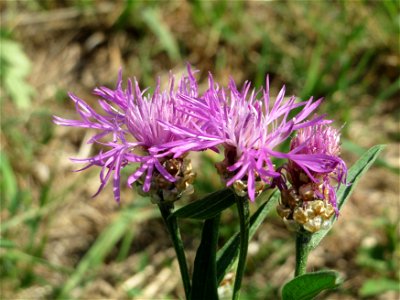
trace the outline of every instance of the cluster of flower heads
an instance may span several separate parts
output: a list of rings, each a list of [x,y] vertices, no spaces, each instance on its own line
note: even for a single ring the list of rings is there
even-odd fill
[[[141,90],[136,80],[128,80],[127,88],[123,89],[121,72],[115,90],[104,87],[94,89],[102,114],[97,112],[77,96],[70,94],[81,120],[71,120],[55,117],[54,121],[57,125],[90,128],[98,130],[88,143],[99,143],[104,150],[91,157],[74,161],[88,163],[82,170],[92,166],[101,166],[100,179],[101,183],[97,195],[112,177],[115,199],[120,201],[121,171],[125,166],[134,163],[140,166],[126,179],[129,187],[135,182],[156,201],[167,200],[173,201],[193,190],[192,184],[195,176],[187,156],[190,151],[201,151],[209,149],[216,151],[224,150],[225,159],[216,165],[219,174],[227,186],[231,186],[239,196],[248,196],[251,201],[267,186],[278,186],[284,194],[292,191],[299,193],[304,184],[308,184],[314,193],[312,199],[324,199],[336,209],[335,186],[331,181],[335,178],[339,182],[344,182],[347,167],[339,157],[339,134],[328,125],[331,121],[315,114],[310,118],[322,100],[297,102],[295,97],[285,98],[285,87],[283,87],[273,102],[270,97],[268,76],[264,90],[255,91],[247,81],[240,90],[231,79],[228,87],[220,87],[210,74],[206,91],[200,94],[196,80],[189,65],[187,75],[183,76],[176,87],[174,76],[170,74],[168,90],[161,90],[159,81],[152,95]],[[289,138],[296,131],[296,138],[292,140],[290,152],[286,153],[277,151],[278,146]],[[295,206],[283,206],[292,210],[285,218],[293,220],[295,208],[306,209],[306,201],[297,201]],[[276,167],[273,163],[274,158],[289,160],[284,166]]]

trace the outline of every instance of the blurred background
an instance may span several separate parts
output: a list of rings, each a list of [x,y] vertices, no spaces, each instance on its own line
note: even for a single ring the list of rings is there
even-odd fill
[[[51,115],[76,118],[74,106],[67,96],[69,90],[95,106],[96,99],[91,93],[95,86],[114,87],[120,66],[125,78],[135,76],[143,87],[154,87],[157,76],[165,82],[170,70],[178,74],[185,71],[187,61],[200,71],[197,75],[201,87],[205,87],[208,70],[213,73],[217,81],[226,84],[231,75],[238,85],[249,79],[257,88],[264,84],[266,73],[270,75],[273,96],[285,84],[289,95],[294,94],[304,99],[313,96],[326,98],[319,112],[329,114],[343,134],[343,157],[350,166],[369,146],[381,143],[388,144],[380,159],[359,184],[331,233],[310,256],[309,270],[338,269],[346,280],[340,289],[325,294],[318,299],[399,299],[399,145],[400,140],[399,127],[399,1],[178,1],[164,2],[130,1],[45,0],[13,1],[1,0],[0,4],[1,16],[0,56],[1,96],[1,228],[0,261],[1,298],[8,299],[182,299],[184,295],[173,250],[157,208],[128,188],[123,189],[121,205],[115,203],[110,185],[96,198],[91,198],[99,186],[98,170],[93,169],[80,173],[71,172],[79,166],[71,163],[68,157],[86,157],[92,153],[92,146],[85,143],[92,132],[55,126]],[[248,264],[243,286],[242,299],[278,299],[282,284],[292,278],[294,267],[294,239],[276,214],[272,212],[250,244]],[[220,158],[210,152],[192,157],[197,169],[196,198],[221,187],[212,165]],[[192,265],[201,230],[201,223],[193,221],[181,221],[183,238]],[[225,212],[222,219],[221,243],[237,230],[236,212],[232,209]]]

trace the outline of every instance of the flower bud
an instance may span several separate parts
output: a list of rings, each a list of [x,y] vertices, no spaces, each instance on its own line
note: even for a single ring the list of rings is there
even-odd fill
[[[312,233],[316,232],[323,228],[329,228],[332,216],[338,213],[336,201],[336,191],[341,183],[345,183],[345,179],[347,171],[346,165],[339,156],[340,152],[340,135],[337,130],[327,125],[316,125],[300,129],[295,137],[291,140],[291,148],[300,158],[298,158],[294,155],[282,169],[286,171],[285,175],[278,186],[281,191],[281,203],[277,209],[279,214],[284,220],[285,224],[292,220],[300,225],[306,230]],[[304,167],[304,163],[301,158],[308,163],[309,168]]]

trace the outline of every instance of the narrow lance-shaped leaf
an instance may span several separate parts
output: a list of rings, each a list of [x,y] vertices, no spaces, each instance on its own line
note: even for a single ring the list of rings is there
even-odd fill
[[[158,38],[159,39],[159,43],[165,50],[173,61],[179,61],[180,57],[179,47],[177,42],[174,36],[166,23],[164,23],[158,11],[151,8],[146,8],[142,13],[143,20]]]
[[[231,189],[223,189],[206,196],[202,199],[189,204],[175,211],[170,217],[174,216],[180,218],[205,219],[209,219],[214,217],[220,213],[227,208],[231,206],[235,203],[234,195]]]
[[[347,180],[350,184],[348,185],[344,185],[338,190],[337,195],[338,206],[340,210],[348,199],[355,188],[358,182],[361,178],[364,173],[369,169],[377,158],[380,153],[384,148],[384,145],[376,145],[365,152],[359,160],[349,169],[348,173]],[[311,250],[316,248],[321,241],[326,235],[330,230],[332,226],[331,227],[320,231],[312,235],[310,241],[307,246]],[[333,223],[336,221],[334,219]]]
[[[192,289],[190,299],[193,300],[201,299],[214,300],[218,299],[218,292],[217,290],[218,286],[216,276],[216,256],[220,215],[219,213],[215,218],[205,220],[203,227],[201,242],[197,251],[194,263],[194,268],[192,282]]]
[[[240,239],[239,247],[238,262],[233,290],[232,299],[237,300],[239,299],[241,284],[243,278],[246,265],[248,248],[249,238],[250,217],[249,206],[249,202],[247,197],[242,197],[236,196],[238,214],[240,225],[240,231],[239,235]]]
[[[174,247],[179,266],[183,285],[184,285],[185,295],[187,299],[189,298],[191,291],[190,277],[189,274],[186,259],[186,255],[184,250],[183,243],[181,238],[180,231],[177,221],[176,217],[172,216],[171,218],[171,212],[172,206],[168,203],[163,202],[158,205],[162,216],[168,229],[169,234]]]

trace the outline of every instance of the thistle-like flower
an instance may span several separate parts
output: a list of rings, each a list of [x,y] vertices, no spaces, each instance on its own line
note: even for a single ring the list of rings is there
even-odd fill
[[[298,149],[299,155],[325,155],[330,156],[335,163],[335,167],[331,169],[310,170],[290,159],[282,169],[286,170],[286,176],[291,186],[288,186],[283,180],[278,185],[281,190],[281,202],[277,209],[279,214],[289,226],[295,229],[301,226],[309,232],[315,232],[330,225],[331,218],[335,213],[338,214],[338,210],[336,198],[336,191],[341,183],[345,183],[347,171],[346,165],[340,157],[340,135],[339,131],[328,125],[315,125],[315,126],[304,128],[299,130],[291,142],[291,149]]]
[[[285,101],[285,87],[282,88],[272,105],[269,94],[269,81],[267,76],[265,89],[258,93],[253,89],[250,93],[251,84],[247,81],[240,92],[232,80],[226,90],[219,87],[209,75],[209,89],[202,98],[192,97],[184,94],[179,96],[184,100],[183,107],[194,118],[198,120],[197,125],[187,129],[183,126],[164,123],[170,130],[177,134],[202,140],[207,147],[212,148],[222,145],[224,149],[225,159],[216,165],[217,169],[227,186],[233,186],[234,191],[240,196],[247,196],[253,201],[258,193],[262,191],[266,184],[271,184],[274,178],[281,176],[272,162],[272,158],[288,158],[309,170],[319,169],[322,164],[332,171],[334,162],[327,155],[298,155],[299,150],[296,146],[288,153],[277,152],[275,148],[289,137],[293,131],[315,125],[326,123],[323,116],[315,117],[308,121],[304,120],[317,108],[321,100],[313,102],[313,98],[303,102],[296,102],[294,95]],[[187,145],[177,146],[176,153],[187,150]],[[292,115],[297,108],[303,108],[293,117]]]
[[[79,171],[95,166],[101,167],[100,178],[100,186],[95,196],[101,191],[112,177],[115,200],[120,201],[120,192],[121,170],[127,165],[133,163],[140,165],[127,179],[128,186],[138,181],[144,192],[150,192],[152,199],[175,200],[183,194],[189,194],[193,189],[191,185],[195,176],[191,169],[190,160],[184,157],[186,153],[182,150],[174,159],[170,148],[180,142],[189,144],[191,139],[165,129],[159,122],[161,121],[190,128],[195,122],[191,116],[179,109],[184,98],[177,97],[177,93],[190,97],[197,97],[197,84],[189,67],[188,76],[182,77],[176,89],[174,82],[174,77],[170,74],[169,90],[161,91],[159,81],[152,96],[141,90],[135,79],[133,83],[129,78],[126,90],[122,89],[122,75],[120,71],[115,91],[105,87],[96,88],[93,93],[100,98],[98,102],[102,112],[98,113],[83,100],[73,94],[69,94],[81,118],[80,120],[71,120],[54,116],[54,122],[59,125],[96,129],[96,133],[88,142],[101,145],[101,151],[92,157],[81,159],[72,159],[76,162],[87,163],[87,165]]]

